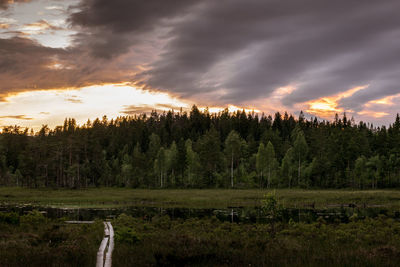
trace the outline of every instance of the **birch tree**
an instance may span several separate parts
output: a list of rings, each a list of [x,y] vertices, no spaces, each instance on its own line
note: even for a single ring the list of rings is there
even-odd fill
[[[242,142],[242,141],[239,135],[236,131],[232,130],[229,134],[225,141],[225,153],[228,158],[229,158],[230,164],[230,170],[231,176],[230,174],[231,180],[231,186],[233,189],[234,183],[234,164],[239,158],[240,154],[240,150]]]

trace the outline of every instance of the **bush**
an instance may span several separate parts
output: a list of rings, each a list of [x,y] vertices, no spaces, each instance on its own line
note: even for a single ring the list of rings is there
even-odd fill
[[[20,222],[22,226],[29,227],[37,227],[41,224],[43,224],[46,222],[46,218],[43,215],[43,214],[36,210],[32,210],[34,211],[27,212],[29,213],[20,217]]]
[[[130,244],[134,244],[140,241],[140,239],[136,232],[131,228],[130,227],[122,226],[123,227],[118,227],[116,228],[115,237],[117,242],[120,242]]]
[[[14,225],[19,225],[20,221],[20,218],[18,214],[14,212],[10,212],[12,213],[0,213],[0,222],[1,222]]]

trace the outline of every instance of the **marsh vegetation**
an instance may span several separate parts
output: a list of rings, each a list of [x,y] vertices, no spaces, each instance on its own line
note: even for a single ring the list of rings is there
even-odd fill
[[[39,196],[44,190],[18,189],[12,197],[17,202],[37,198],[39,203],[49,205],[45,200],[78,205],[76,209],[59,207],[50,212],[48,206],[4,206],[0,216],[0,237],[1,265],[12,266],[94,266],[98,247],[103,235],[103,220],[110,219],[115,231],[115,248],[113,254],[113,266],[303,266],[395,266],[400,259],[400,214],[396,205],[390,205],[397,196],[395,191],[363,191],[359,192],[345,191],[312,191],[296,190],[259,191],[257,197],[252,190],[145,190],[119,189],[106,188],[85,190],[54,190],[41,202]],[[96,219],[95,223],[87,225],[70,225],[65,223],[66,219],[89,220]],[[113,206],[115,201],[122,201],[122,197],[131,198],[127,203],[143,203],[137,206]],[[253,196],[252,206],[230,207],[232,203],[248,203],[248,196]],[[108,193],[110,202],[99,202],[98,195]],[[82,200],[90,200],[92,207],[78,207]],[[379,200],[381,205],[372,204],[372,200]],[[72,202],[68,202],[68,194],[72,195]],[[350,207],[343,203],[358,203]],[[152,202],[153,207],[143,206]],[[205,202],[206,195],[211,197]],[[362,203],[369,203],[365,208]]]
[[[242,224],[222,222],[214,217],[201,219],[177,220],[172,220],[168,217],[156,217],[151,220],[136,219],[126,215],[120,215],[114,222],[116,231],[117,241],[114,257],[116,266],[131,266],[135,263],[139,266],[396,266],[400,258],[400,222],[383,216],[374,219],[368,218],[360,221],[355,215],[349,223],[328,223],[322,218],[312,223],[299,223],[291,221],[287,222],[278,221],[273,224]]]
[[[95,266],[96,262],[96,254],[98,247],[103,235],[103,223],[99,221],[89,225],[76,225],[66,224],[64,218],[54,219],[49,219],[38,211],[32,211],[23,215],[15,213],[0,213],[0,266]]]
[[[107,208],[132,206],[155,207],[198,208],[254,207],[262,205],[262,200],[268,192],[275,192],[276,197],[282,206],[290,208],[305,207],[323,208],[347,206],[372,207],[400,208],[400,190],[323,190],[281,189],[272,190],[246,189],[239,190],[223,189],[154,189],[150,190],[146,189],[112,188],[108,187],[100,188],[92,188],[76,190],[62,189],[55,190],[46,188],[34,189],[14,187],[0,187],[0,204],[5,205],[28,205],[63,207],[100,208]]]

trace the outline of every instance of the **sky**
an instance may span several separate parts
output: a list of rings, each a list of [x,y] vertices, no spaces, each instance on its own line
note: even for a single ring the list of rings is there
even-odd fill
[[[43,125],[54,127],[62,124],[65,118],[75,117],[80,124],[104,115],[111,118],[156,110],[189,110],[193,104],[214,112],[227,107],[232,111],[242,109],[269,114],[286,111],[295,115],[302,110],[308,117],[315,116],[321,119],[333,119],[336,113],[379,125],[387,125],[394,121],[400,101],[400,0],[286,0],[217,0],[112,0],[0,0],[0,126],[16,125],[38,129]]]

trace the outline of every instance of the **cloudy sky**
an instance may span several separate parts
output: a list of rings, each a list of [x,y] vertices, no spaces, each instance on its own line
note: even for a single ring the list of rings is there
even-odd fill
[[[145,112],[150,110],[187,109],[194,104],[214,110],[225,107],[246,109],[269,113],[288,111],[296,115],[301,109],[309,116],[332,120],[335,113],[346,113],[356,119],[372,122],[377,125],[392,123],[400,103],[400,0],[286,0],[196,0],[67,0],[0,0],[0,126],[15,124],[38,129],[44,123],[53,127],[62,123],[65,117],[75,117],[81,123],[105,115],[109,117]]]

